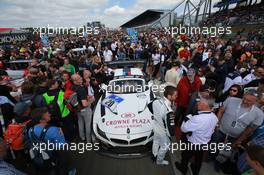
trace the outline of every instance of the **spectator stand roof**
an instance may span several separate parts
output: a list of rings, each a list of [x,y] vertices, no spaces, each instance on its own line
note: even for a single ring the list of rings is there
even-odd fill
[[[155,21],[159,19],[165,13],[169,11],[170,10],[153,9],[149,9],[145,11],[132,19],[119,27],[123,28],[127,28],[140,27],[145,26],[149,24],[151,24]]]
[[[244,0],[223,0],[221,1],[220,1],[216,3],[215,3],[213,7],[221,8],[222,7],[228,5],[239,3],[243,1]]]
[[[20,34],[29,33],[29,31],[27,30],[22,29],[10,28],[0,28],[0,35],[3,34],[3,35],[10,34]]]

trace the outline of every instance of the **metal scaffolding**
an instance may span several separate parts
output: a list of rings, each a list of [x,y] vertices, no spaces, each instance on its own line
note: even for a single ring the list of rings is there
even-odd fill
[[[213,0],[199,0],[199,4],[193,2],[197,2],[197,0],[184,0],[179,3],[173,8],[168,12],[163,15],[156,21],[155,21],[149,25],[149,27],[153,27],[158,25],[161,27],[163,27],[161,21],[169,15],[171,15],[169,17],[171,20],[171,18],[180,7],[184,6],[184,10],[182,15],[178,17],[177,16],[177,20],[182,21],[180,22],[182,25],[186,25],[186,24],[190,26],[195,25],[199,24],[198,23],[199,18],[201,17],[201,20],[204,20],[211,15],[212,1]],[[172,26],[173,25],[170,20],[170,26]],[[194,17],[194,21],[193,19]]]

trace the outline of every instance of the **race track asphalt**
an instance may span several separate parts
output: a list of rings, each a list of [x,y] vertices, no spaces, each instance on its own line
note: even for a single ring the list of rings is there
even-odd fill
[[[99,154],[93,151],[92,152],[90,151],[91,152],[86,152],[83,154],[79,154],[76,158],[77,167],[77,171],[78,175],[173,175],[173,170],[171,165],[167,166],[158,166],[153,163],[150,156],[146,156],[139,158],[114,158],[107,156]],[[166,159],[169,160],[169,158]]]

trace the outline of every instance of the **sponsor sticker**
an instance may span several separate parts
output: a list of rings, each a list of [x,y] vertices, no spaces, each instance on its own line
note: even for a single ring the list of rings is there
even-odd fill
[[[121,117],[124,118],[134,118],[135,116],[135,114],[133,113],[128,112],[126,113],[121,114]]]
[[[124,99],[116,95],[111,95],[107,97],[101,102],[102,105],[108,108],[113,111],[116,109],[117,105],[123,101],[124,101]]]

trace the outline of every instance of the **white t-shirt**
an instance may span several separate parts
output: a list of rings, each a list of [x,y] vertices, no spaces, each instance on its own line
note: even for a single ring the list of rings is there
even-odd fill
[[[116,43],[112,43],[111,46],[111,50],[114,51],[115,51],[117,47]]]
[[[171,69],[167,71],[165,75],[165,81],[168,83],[172,83],[176,88],[180,80],[180,75],[178,71],[173,69]]]
[[[113,54],[111,50],[108,50],[103,52],[104,60],[105,62],[109,62],[113,60],[112,59]]]
[[[95,50],[94,47],[90,45],[88,48],[88,50],[92,52],[92,54]]]
[[[160,54],[152,54],[152,60],[154,65],[156,65],[160,63],[161,59],[161,58]]]

